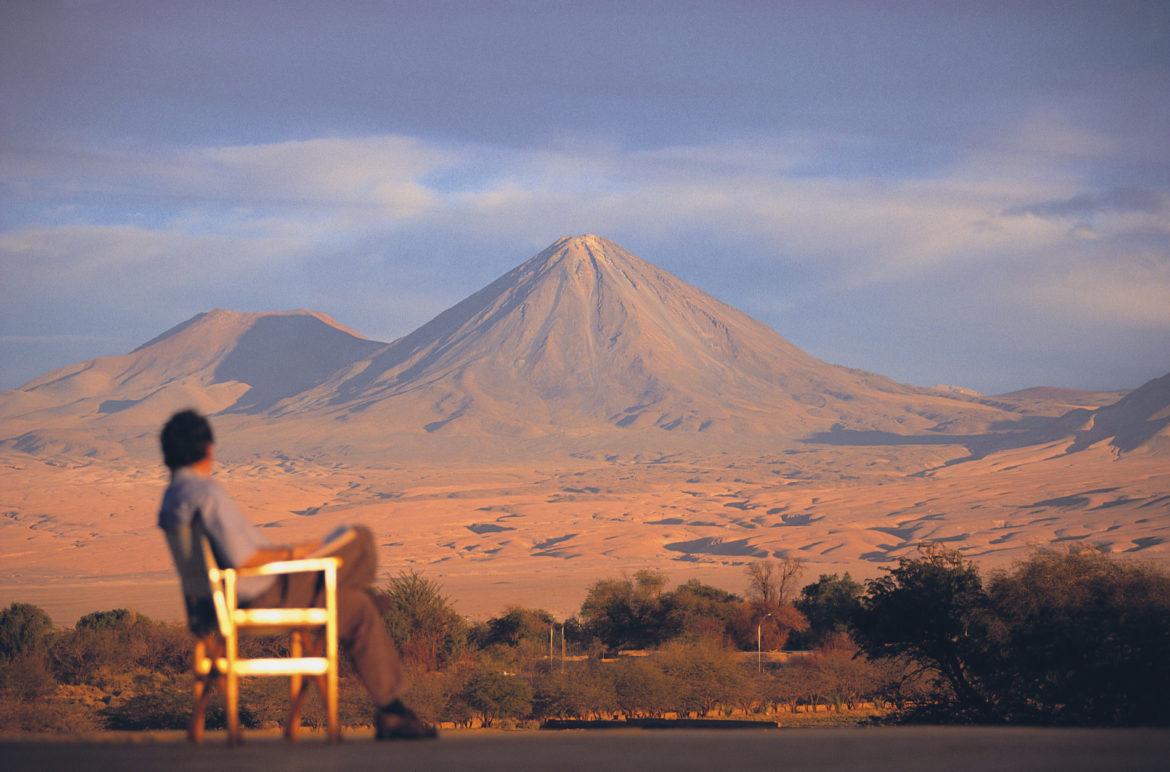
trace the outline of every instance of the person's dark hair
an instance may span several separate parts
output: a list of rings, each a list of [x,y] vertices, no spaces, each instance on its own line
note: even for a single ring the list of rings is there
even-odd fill
[[[161,442],[165,465],[172,471],[198,462],[207,456],[208,448],[214,441],[212,430],[209,421],[194,410],[186,410],[174,414],[161,431]]]

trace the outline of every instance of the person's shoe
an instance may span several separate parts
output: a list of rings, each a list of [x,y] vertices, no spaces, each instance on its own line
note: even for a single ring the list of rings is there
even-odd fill
[[[376,729],[375,740],[400,740],[433,739],[438,737],[438,732],[436,728],[420,719],[413,711],[403,706],[396,710],[381,710],[376,714],[375,725]]]

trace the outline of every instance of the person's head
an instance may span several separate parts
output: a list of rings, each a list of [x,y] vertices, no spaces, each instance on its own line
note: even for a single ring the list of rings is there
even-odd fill
[[[214,441],[211,426],[207,419],[193,410],[184,410],[173,415],[163,428],[161,434],[161,443],[165,465],[172,471],[198,463],[208,456],[209,450]]]

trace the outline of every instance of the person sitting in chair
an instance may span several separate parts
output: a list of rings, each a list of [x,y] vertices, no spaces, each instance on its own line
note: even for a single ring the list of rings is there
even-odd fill
[[[214,439],[209,420],[191,409],[174,414],[160,433],[164,462],[172,474],[158,513],[158,526],[164,530],[189,524],[198,515],[211,542],[214,553],[225,567],[242,568],[313,555],[341,558],[337,584],[338,638],[374,703],[376,739],[415,739],[436,737],[438,732],[403,704],[399,697],[409,684],[395,646],[389,636],[375,602],[367,589],[375,579],[376,551],[371,532],[364,526],[347,527],[326,542],[319,541],[283,546],[274,545],[240,511],[222,487],[212,477]],[[242,577],[238,589],[241,606],[296,608],[321,605],[317,577],[308,573],[273,577]]]

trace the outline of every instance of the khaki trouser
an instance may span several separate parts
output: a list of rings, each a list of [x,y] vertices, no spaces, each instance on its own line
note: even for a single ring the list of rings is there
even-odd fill
[[[353,526],[349,532],[316,555],[340,557],[342,562],[338,572],[337,593],[339,640],[376,707],[386,706],[401,695],[409,684],[397,651],[374,604],[365,589],[374,582],[376,567],[376,550],[371,532],[365,526]],[[270,589],[247,604],[253,607],[307,607],[323,605],[321,574],[302,573],[283,576]]]

